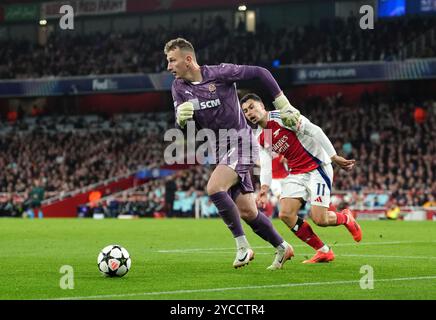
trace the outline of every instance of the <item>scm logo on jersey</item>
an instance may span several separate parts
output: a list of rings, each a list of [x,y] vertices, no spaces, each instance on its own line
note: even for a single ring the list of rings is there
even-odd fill
[[[200,102],[200,109],[213,108],[221,105],[221,103],[219,99],[213,99],[215,100],[211,100]]]

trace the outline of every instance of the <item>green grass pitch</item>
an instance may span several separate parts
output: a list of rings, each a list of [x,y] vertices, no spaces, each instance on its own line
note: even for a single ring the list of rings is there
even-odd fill
[[[305,258],[313,255],[314,251],[291,233],[280,220],[274,220],[274,224],[287,241],[293,244],[296,256],[280,270],[273,272],[266,270],[274,258],[274,249],[255,235],[249,227],[244,225],[247,236],[255,251],[255,259],[246,267],[237,270],[232,267],[235,251],[235,245],[230,233],[220,219],[150,219],[128,220],[56,219],[31,220],[21,219],[1,219],[0,224],[0,256],[2,268],[0,286],[0,299],[154,299],[163,300],[208,299],[212,300],[231,299],[239,300],[324,299],[352,300],[393,299],[436,299],[436,222],[374,221],[361,221],[363,241],[356,244],[344,226],[323,228],[312,225],[314,230],[327,243],[333,246],[337,260],[327,264],[306,265],[301,263]],[[132,258],[132,268],[126,276],[121,278],[105,278],[99,273],[96,262],[99,251],[108,244],[120,244],[128,250]],[[65,279],[60,270],[63,265],[72,266],[74,289],[62,289],[60,285]],[[372,273],[374,282],[367,282]],[[366,285],[366,289],[361,288],[361,284]]]

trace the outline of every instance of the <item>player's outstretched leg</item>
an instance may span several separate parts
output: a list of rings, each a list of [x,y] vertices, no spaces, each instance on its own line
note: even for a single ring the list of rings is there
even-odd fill
[[[252,220],[244,219],[249,225],[255,233],[263,239],[268,242],[277,249],[274,261],[273,261],[272,265],[266,269],[271,270],[281,269],[284,263],[289,260],[294,256],[294,252],[292,246],[285,241],[283,239],[278,233],[272,224],[271,220],[259,211],[255,219]]]
[[[218,210],[220,215],[227,226],[232,233],[236,241],[237,249],[236,257],[233,264],[235,268],[241,267],[248,264],[254,257],[254,253],[249,244],[246,238],[241,224],[240,217],[238,209],[236,205],[227,192],[218,192],[211,195],[210,196],[211,201],[214,203]]]
[[[294,227],[291,229],[298,238],[316,250],[316,254],[310,259],[303,261],[303,263],[313,263],[328,262],[333,261],[335,257],[333,252],[331,248],[325,244],[321,240],[314,232],[309,223],[300,217],[297,217],[297,221]]]
[[[332,226],[344,225],[351,234],[356,242],[360,242],[362,238],[362,233],[360,225],[357,223],[349,209],[345,209],[340,212],[328,211],[328,209],[324,207],[317,206],[312,204],[311,215],[314,222],[319,226],[325,227]]]
[[[271,220],[267,217],[261,212],[259,211],[254,219],[250,220],[245,217],[244,218],[245,221],[259,237],[270,243],[273,247],[277,248],[283,241],[283,239],[278,233],[272,224]]]
[[[294,255],[293,248],[286,242],[284,240],[276,230],[273,225],[270,219],[257,209],[255,201],[252,193],[247,193],[243,194],[241,193],[237,195],[235,203],[236,203],[243,219],[252,229],[256,234],[276,248],[276,256],[273,263],[270,267],[273,269],[281,269],[284,263]]]
[[[313,230],[308,222],[299,216],[297,214],[301,208],[303,202],[303,198],[296,198],[286,197],[281,199],[280,200],[280,208],[279,217],[299,239],[317,251],[315,255],[311,259],[303,261],[303,263],[310,263],[329,262],[334,260],[334,255],[332,250],[325,244],[323,242]]]
[[[217,165],[210,178],[207,187],[207,192],[211,200],[217,208],[221,217],[231,232],[236,241],[237,250],[235,259],[232,265],[236,268],[246,265],[254,258],[254,253],[249,244],[245,236],[240,219],[240,211],[234,200],[234,198],[230,191],[233,185],[237,183],[239,178],[236,172],[231,168],[225,165]]]

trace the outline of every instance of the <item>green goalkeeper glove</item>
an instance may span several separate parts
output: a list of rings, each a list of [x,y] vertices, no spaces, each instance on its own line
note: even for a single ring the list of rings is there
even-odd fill
[[[285,126],[290,128],[296,131],[300,118],[300,112],[296,108],[291,105],[287,98],[284,94],[281,94],[280,96],[276,98],[273,102],[274,107],[278,110],[280,111],[280,116],[282,121]]]
[[[191,119],[193,117],[194,113],[194,107],[193,103],[188,101],[183,103],[177,107],[176,118],[178,124],[182,129],[186,124],[187,120]]]

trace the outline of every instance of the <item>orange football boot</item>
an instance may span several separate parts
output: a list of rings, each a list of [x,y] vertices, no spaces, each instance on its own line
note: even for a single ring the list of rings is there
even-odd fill
[[[360,225],[358,224],[353,216],[352,212],[348,209],[345,209],[340,212],[347,216],[347,221],[345,224],[345,226],[352,235],[354,239],[356,242],[360,242],[362,238],[362,233]]]
[[[322,252],[318,250],[314,256],[311,259],[303,261],[302,263],[307,264],[318,263],[329,262],[334,260],[335,258],[335,256],[331,248],[330,248],[328,252],[326,253]]]

